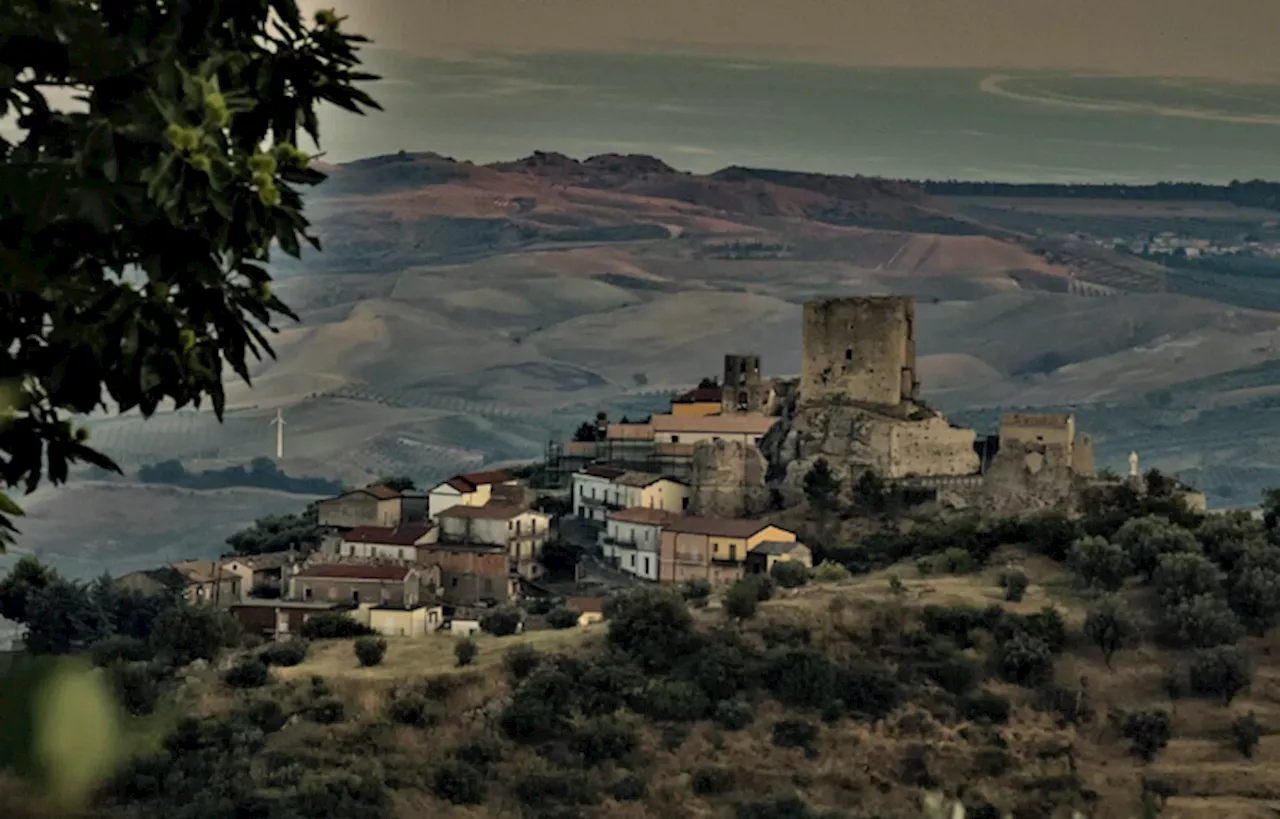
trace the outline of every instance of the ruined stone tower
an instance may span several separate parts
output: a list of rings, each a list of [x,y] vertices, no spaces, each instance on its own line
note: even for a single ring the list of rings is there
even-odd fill
[[[914,335],[915,299],[905,296],[830,298],[806,302],[804,306],[802,334],[803,348],[800,401],[805,404],[848,401],[875,406],[896,407],[917,397],[916,358]]]
[[[727,354],[724,358],[723,388],[721,410],[722,414],[748,413],[766,413],[769,409],[772,386],[761,376],[761,360],[759,355],[743,355]]]

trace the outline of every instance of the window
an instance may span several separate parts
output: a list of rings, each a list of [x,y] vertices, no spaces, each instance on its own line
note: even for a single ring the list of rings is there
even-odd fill
[[[644,561],[644,573],[646,576],[650,574],[650,558],[645,556]]]
[[[688,510],[690,500],[687,496],[682,499],[682,507],[681,505],[682,510]]]
[[[515,533],[520,536],[522,527],[521,522],[517,520],[515,523]]]
[[[678,435],[672,435],[671,438],[671,443],[679,443],[680,440]]]
[[[306,601],[311,601],[312,599],[313,591],[311,587],[304,587],[303,592],[303,599]]]
[[[405,560],[405,549],[401,548],[400,550],[399,548],[399,559],[403,560],[404,558]]]
[[[493,584],[491,578],[485,578],[483,582],[484,593],[492,593],[493,588]]]
[[[353,590],[351,593],[352,602],[358,604],[360,603],[360,594],[358,590]]]
[[[737,561],[737,544],[729,544],[729,561]]]
[[[636,557],[634,553],[629,556],[629,563],[630,567],[634,569],[636,565]]]
[[[845,355],[845,360],[850,363],[853,359],[853,347],[848,347],[850,348],[846,348]]]
[[[356,552],[356,548],[354,544],[348,546],[348,556],[354,556]]]
[[[458,579],[457,577],[453,577],[452,579],[451,577],[451,583],[450,585],[455,588],[458,584]]]

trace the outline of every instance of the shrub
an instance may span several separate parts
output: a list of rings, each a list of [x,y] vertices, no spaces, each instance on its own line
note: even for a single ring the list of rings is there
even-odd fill
[[[1026,574],[1021,569],[1013,568],[1000,573],[1000,585],[1004,589],[1006,602],[1019,602],[1023,599],[1025,592],[1029,585],[1029,580]]]
[[[1000,695],[984,692],[976,695],[962,698],[958,704],[958,712],[964,719],[975,722],[994,724],[1004,724],[1008,722],[1010,710],[1010,703],[1008,699]]]
[[[1014,760],[1012,755],[1006,748],[992,747],[984,747],[978,749],[973,758],[973,775],[982,778],[998,778],[1010,771],[1014,766]]]
[[[1203,595],[1217,596],[1222,594],[1222,580],[1221,573],[1216,565],[1203,555],[1189,552],[1178,552],[1160,555],[1152,578],[1157,593],[1163,605],[1170,606],[1182,600]]]
[[[999,646],[996,655],[996,664],[999,675],[1006,681],[1025,686],[1034,687],[1042,684],[1051,678],[1053,668],[1052,653],[1045,642],[1024,632],[1018,632]]]
[[[1251,684],[1254,670],[1248,654],[1237,646],[1220,646],[1197,652],[1189,668],[1189,686],[1191,693],[1200,696],[1216,696],[1221,698],[1224,706],[1229,705],[1236,695],[1248,688]]]
[[[730,731],[738,731],[746,729],[754,721],[755,715],[754,710],[748,701],[740,699],[721,700],[716,705],[712,717],[715,723],[725,730]]]
[[[1231,727],[1232,742],[1235,748],[1246,758],[1252,758],[1264,732],[1253,711],[1249,711],[1248,713],[1233,720]]]
[[[731,791],[736,783],[736,778],[733,769],[720,766],[708,766],[696,769],[692,774],[691,786],[694,793],[702,796],[723,794]]]
[[[824,560],[813,570],[812,579],[815,583],[838,583],[849,579],[851,573],[843,564],[828,560]]]
[[[796,561],[776,561],[770,570],[770,576],[777,585],[783,588],[795,588],[805,585],[809,579],[809,569],[801,563]]]
[[[273,699],[257,699],[250,703],[243,712],[246,719],[264,733],[272,733],[283,728],[288,720],[288,716],[279,702]]]
[[[90,648],[90,653],[93,664],[99,667],[105,667],[118,663],[124,663],[145,662],[151,660],[154,655],[146,641],[124,635],[114,635],[95,642]]]
[[[1139,636],[1131,614],[1120,600],[1112,595],[1101,600],[1089,610],[1083,628],[1084,634],[1102,651],[1106,665],[1110,670],[1113,655],[1117,651],[1137,644]]]
[[[807,627],[800,624],[771,620],[760,629],[760,637],[768,648],[785,647],[800,647],[809,645],[812,638],[812,631]]]
[[[252,688],[264,686],[270,680],[270,671],[267,665],[257,658],[251,657],[244,657],[224,673],[223,678],[225,683],[229,686],[237,688]]]
[[[393,698],[388,707],[388,717],[394,722],[399,724],[422,728],[428,727],[433,721],[428,710],[428,702],[425,697],[414,693],[403,693]]]
[[[786,719],[775,723],[772,730],[772,741],[775,746],[783,748],[798,748],[807,749],[811,748],[818,738],[819,729],[816,724],[801,720]]]
[[[1170,700],[1176,701],[1186,696],[1189,692],[1188,674],[1185,670],[1174,666],[1162,668],[1161,679],[1161,688]]]
[[[576,731],[573,740],[574,749],[580,754],[588,765],[598,764],[608,760],[621,760],[636,749],[639,741],[635,728],[612,715],[589,721]]]
[[[108,665],[105,669],[107,679],[119,702],[131,715],[144,716],[153,713],[160,700],[162,692],[161,677],[156,668],[148,662],[136,662],[118,661]]]
[[[555,607],[557,602],[555,598],[547,596],[529,597],[526,602],[526,608],[531,614],[544,615],[550,612]]]
[[[502,749],[497,743],[489,740],[482,740],[462,745],[455,749],[453,756],[464,763],[472,766],[479,770],[484,771],[502,759]]]
[[[547,614],[546,618],[548,625],[555,629],[565,629],[574,627],[578,625],[580,614],[577,610],[566,607],[558,607]]]
[[[947,574],[968,574],[974,572],[981,566],[970,552],[958,547],[952,547],[946,549],[940,554],[933,558],[931,565],[931,572]]]
[[[495,636],[508,636],[516,633],[519,629],[522,619],[521,611],[514,608],[504,607],[492,611],[484,615],[480,620],[480,626],[486,632]]]
[[[437,768],[432,778],[432,790],[440,798],[454,804],[462,805],[483,803],[486,794],[487,784],[486,777],[474,767],[455,760],[447,760]]]
[[[1207,648],[1234,643],[1241,636],[1243,629],[1235,615],[1224,600],[1214,595],[1199,595],[1181,600],[1164,608],[1161,622],[1163,640],[1174,646],[1200,648]]]
[[[518,799],[531,808],[542,808],[557,802],[580,805],[592,804],[598,799],[586,777],[580,771],[537,774],[526,776],[516,781],[514,789]]]
[[[958,653],[941,660],[922,664],[919,669],[932,681],[945,691],[957,695],[963,695],[972,690],[982,679],[982,669],[977,661]]]
[[[637,801],[643,799],[647,793],[647,783],[643,778],[633,773],[628,773],[610,787],[610,795],[616,800],[620,802]]]
[[[758,583],[752,578],[744,578],[733,583],[726,592],[723,599],[723,606],[726,613],[729,617],[740,621],[749,619],[755,615],[760,601]]]
[[[380,664],[385,656],[387,645],[386,641],[383,637],[365,636],[356,639],[354,643],[354,652],[361,667],[372,667]]]
[[[297,639],[287,639],[271,643],[259,652],[260,659],[269,666],[289,667],[296,666],[305,660],[309,648],[305,641]]]
[[[1118,591],[1133,570],[1132,562],[1128,551],[1122,545],[1111,543],[1102,537],[1090,536],[1078,539],[1071,547],[1067,555],[1067,565],[1085,586],[1111,592]]]
[[[518,645],[506,651],[503,658],[504,666],[512,681],[517,683],[525,679],[538,668],[542,661],[543,655],[533,647],[526,645]]]
[[[1049,511],[1030,516],[1021,522],[1027,544],[1030,549],[1059,562],[1064,562],[1073,543],[1081,536],[1080,528],[1076,521],[1061,512]]]
[[[1167,711],[1160,710],[1152,710],[1126,714],[1121,721],[1121,734],[1132,742],[1130,753],[1140,758],[1149,763],[1167,744],[1171,735],[1172,722]]]
[[[300,629],[300,636],[307,640],[330,639],[346,639],[375,634],[371,628],[355,620],[347,614],[339,612],[322,612],[313,615],[304,621]]]
[[[691,682],[679,681],[653,680],[644,691],[640,692],[633,703],[635,710],[654,719],[676,721],[696,721],[705,717],[710,707],[710,701],[701,688]]]
[[[462,667],[468,666],[472,664],[478,652],[478,648],[474,640],[468,637],[460,639],[455,643],[454,650],[457,666]]]
[[[615,595],[607,606],[608,642],[631,656],[647,671],[669,670],[684,656],[692,652],[694,638],[692,617],[682,598],[669,589],[658,586],[631,590]]]
[[[306,715],[311,721],[321,724],[335,724],[341,722],[345,719],[345,705],[343,701],[330,695],[318,698],[306,711]]]
[[[698,608],[705,607],[712,592],[712,588],[708,580],[697,578],[683,582],[680,588],[681,596],[691,605]]]

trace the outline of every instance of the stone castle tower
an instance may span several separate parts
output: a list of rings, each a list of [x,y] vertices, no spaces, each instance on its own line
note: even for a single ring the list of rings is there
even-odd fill
[[[750,413],[767,413],[770,408],[772,393],[772,384],[761,376],[761,356],[750,354],[727,354],[724,358],[723,386],[721,404],[721,414]]]
[[[802,332],[803,348],[800,399],[805,404],[846,401],[885,407],[896,407],[916,399],[918,391],[914,334],[915,303],[913,298],[904,296],[829,298],[804,303]]]

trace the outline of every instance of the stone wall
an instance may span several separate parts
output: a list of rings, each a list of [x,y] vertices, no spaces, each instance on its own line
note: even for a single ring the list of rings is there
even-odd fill
[[[801,401],[806,404],[843,399],[868,404],[895,407],[916,396],[914,324],[914,301],[911,297],[834,298],[807,302],[804,306],[802,367],[800,393]]]
[[[891,429],[889,460],[890,468],[883,475],[890,478],[900,478],[913,475],[924,476],[951,476],[976,474],[980,468],[980,458],[974,447],[976,436],[975,430],[952,427],[941,415],[935,415],[916,421],[894,419]]]
[[[753,445],[741,442],[720,440],[699,442],[695,445],[691,465],[689,514],[710,517],[747,517],[762,513],[768,507],[768,491],[764,482],[768,465],[761,451]]]
[[[772,384],[762,376],[760,355],[727,354],[724,358],[724,370],[722,384],[721,412],[725,414],[742,413],[768,413],[772,408]]]

